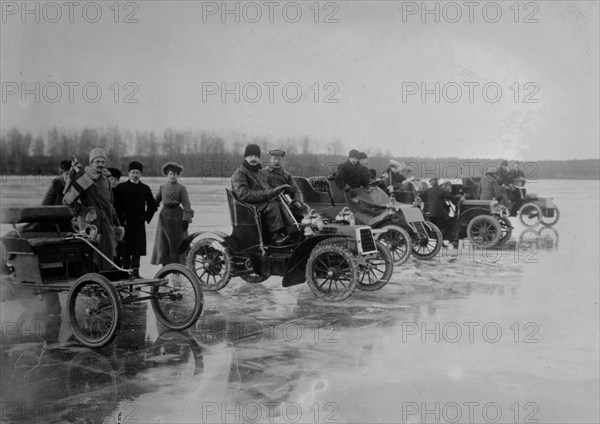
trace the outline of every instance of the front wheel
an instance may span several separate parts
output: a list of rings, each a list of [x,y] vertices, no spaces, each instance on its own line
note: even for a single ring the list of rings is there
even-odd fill
[[[426,234],[415,234],[416,241],[413,244],[412,253],[417,259],[426,260],[434,258],[440,252],[443,242],[443,237],[441,232],[435,224],[427,221],[422,222]]]
[[[323,300],[335,302],[344,300],[351,296],[357,288],[359,275],[359,267],[357,261],[351,251],[341,245],[331,244],[318,244],[312,251],[307,263],[305,274],[307,282],[311,290],[318,297]]]
[[[188,254],[186,263],[188,268],[192,270],[197,276],[204,291],[217,291],[225,287],[229,282],[232,276],[232,261],[231,256],[227,247],[219,241],[211,238],[207,238],[197,241],[191,248]]]
[[[537,226],[540,222],[543,214],[541,208],[537,204],[533,203],[527,203],[521,207],[517,213],[519,219],[524,226],[529,228]]]
[[[163,280],[161,284],[152,286],[151,291],[152,296],[151,304],[157,318],[161,323],[170,329],[175,330],[182,330],[191,326],[196,322],[202,311],[203,307],[203,295],[201,287],[195,274],[181,264],[168,264],[159,270],[154,278]]]
[[[554,208],[548,209],[547,209],[546,213],[548,214],[544,215],[541,215],[541,224],[547,227],[551,227],[557,223],[560,217],[560,215],[559,208],[555,206]]]
[[[488,248],[498,244],[502,236],[502,229],[500,224],[494,216],[488,215],[479,215],[472,219],[467,226],[467,235],[472,244],[473,244],[480,248]]]
[[[400,265],[406,262],[410,255],[413,247],[411,238],[408,232],[402,227],[395,225],[387,225],[380,228],[386,232],[376,234],[375,239],[385,244],[391,253],[394,265]]]
[[[98,274],[91,273],[82,276],[72,286],[68,294],[67,301],[69,317],[76,338],[87,347],[98,348],[110,343],[119,329],[121,317],[121,304],[116,289],[107,278]]]
[[[375,242],[378,252],[377,254],[371,255],[366,261],[366,265],[359,265],[360,273],[358,283],[358,289],[366,291],[375,291],[380,289],[388,283],[392,275],[394,266],[392,253],[385,244],[377,240]]]

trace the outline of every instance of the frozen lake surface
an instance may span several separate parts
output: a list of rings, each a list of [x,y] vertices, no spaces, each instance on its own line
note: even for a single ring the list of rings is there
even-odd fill
[[[147,423],[219,422],[388,423],[408,422],[599,423],[599,189],[599,181],[542,181],[528,185],[528,190],[554,199],[562,214],[555,228],[524,229],[515,219],[512,239],[502,250],[482,252],[462,243],[459,251],[448,251],[431,262],[412,259],[395,269],[390,283],[378,292],[357,291],[348,301],[332,304],[318,300],[305,284],[283,289],[280,278],[273,277],[261,284],[249,284],[236,277],[219,293],[205,293],[205,309],[195,328],[179,333],[168,332],[158,324],[149,304],[124,307],[125,318],[116,341],[99,351],[82,347],[72,340],[63,300],[61,319],[50,322],[42,299],[2,286],[2,422],[88,422]],[[189,232],[214,229],[230,232],[224,181],[181,178],[188,188],[196,214]],[[40,200],[48,182],[7,176],[0,184],[2,207],[34,205]],[[152,276],[160,268],[149,265],[149,256],[142,259],[142,276]],[[156,229],[156,219],[147,228],[149,254]],[[155,192],[163,178],[143,178]]]

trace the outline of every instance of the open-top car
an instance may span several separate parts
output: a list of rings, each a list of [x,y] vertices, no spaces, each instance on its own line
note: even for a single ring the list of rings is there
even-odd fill
[[[505,206],[501,205],[495,200],[483,200],[461,199],[454,205],[453,203],[454,216],[444,234],[444,238],[449,238],[449,232],[453,232],[453,239],[457,240],[467,238],[474,245],[481,248],[487,248],[501,245],[510,239],[513,228],[508,218],[508,210]]]
[[[262,282],[271,276],[282,276],[282,286],[287,287],[307,282],[312,292],[318,297],[327,301],[341,301],[352,295],[356,289],[377,290],[386,285],[392,275],[393,265],[391,254],[384,244],[374,239],[370,226],[333,223],[316,227],[310,224],[304,226],[296,220],[284,196],[280,195],[277,200],[297,229],[287,245],[270,245],[263,237],[265,230],[260,212],[255,206],[241,202],[230,189],[226,189],[232,227],[232,234],[216,231],[191,234],[180,246],[180,252],[187,252],[187,264],[197,275],[204,289],[208,291],[220,290],[228,284],[232,277],[238,276],[250,283]]]
[[[559,209],[554,202],[552,198],[547,198],[539,197],[533,193],[528,193],[524,187],[525,183],[525,179],[518,179],[511,188],[514,194],[513,199],[514,203],[510,209],[510,216],[516,216],[525,227],[534,227],[540,224],[549,227],[553,226],[558,222],[560,215]]]
[[[360,190],[352,197],[341,189],[333,182],[324,177],[312,177],[308,179],[301,177],[293,177],[303,195],[304,200],[309,206],[328,219],[334,219],[343,208],[347,207],[354,215],[358,223],[371,226],[376,238],[386,244],[392,253],[396,265],[404,263],[411,254],[418,259],[430,259],[439,253],[443,242],[441,232],[434,224],[425,220],[418,205],[401,203],[394,200],[374,184],[367,190]]]
[[[109,343],[117,333],[121,323],[122,305],[149,299],[157,319],[169,329],[182,330],[194,325],[201,313],[203,308],[203,293],[196,276],[183,265],[170,264],[163,267],[150,279],[137,277],[136,270],[120,268],[97,248],[98,233],[95,227],[90,225],[83,228],[70,228],[73,216],[70,209],[65,206],[41,206],[2,209],[2,224],[12,224],[12,229],[1,238],[2,256],[0,283],[15,285],[38,294],[67,291],[67,308],[74,335],[81,343],[89,347],[100,347]],[[100,271],[99,258],[106,260],[114,268],[109,271]]]

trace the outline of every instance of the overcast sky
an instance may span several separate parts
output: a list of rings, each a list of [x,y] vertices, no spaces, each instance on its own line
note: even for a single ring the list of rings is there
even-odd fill
[[[67,3],[26,3],[31,10],[39,9],[39,24],[34,13],[23,15],[22,2],[2,2],[1,40],[2,128],[15,127],[40,133],[55,125],[66,128],[119,126],[122,130],[200,129],[244,132],[251,136],[285,137],[306,135],[322,145],[338,137],[348,148],[389,151],[396,156],[504,157],[521,160],[599,158],[599,1],[525,2],[474,2],[471,10],[465,3],[427,3],[428,8],[440,10],[437,23],[435,13],[422,15],[421,2],[275,2],[237,3],[240,23],[234,14],[222,15],[222,2],[156,1],[121,3],[116,17],[114,2],[80,2],[74,9],[71,23]],[[232,90],[222,101],[221,88]],[[69,84],[73,90],[73,103],[69,101]],[[421,88],[429,90],[423,102]],[[23,100],[23,87],[31,91]],[[81,92],[87,83],[87,99]]]

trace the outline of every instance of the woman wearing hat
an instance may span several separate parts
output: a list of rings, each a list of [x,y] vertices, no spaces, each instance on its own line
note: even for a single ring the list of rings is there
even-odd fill
[[[480,180],[478,188],[478,195],[480,200],[498,200],[501,196],[499,184],[496,175],[496,171],[491,170],[486,172],[486,175]]]
[[[161,264],[164,265],[171,263],[183,263],[183,259],[178,253],[179,246],[186,236],[188,227],[192,220],[194,212],[191,208],[187,188],[178,182],[178,178],[183,170],[182,166],[172,162],[168,162],[162,168],[163,174],[167,176],[167,182],[160,187],[155,197],[157,205],[162,202],[163,206],[159,215],[156,237],[153,251],[151,259],[151,263],[155,265]]]

